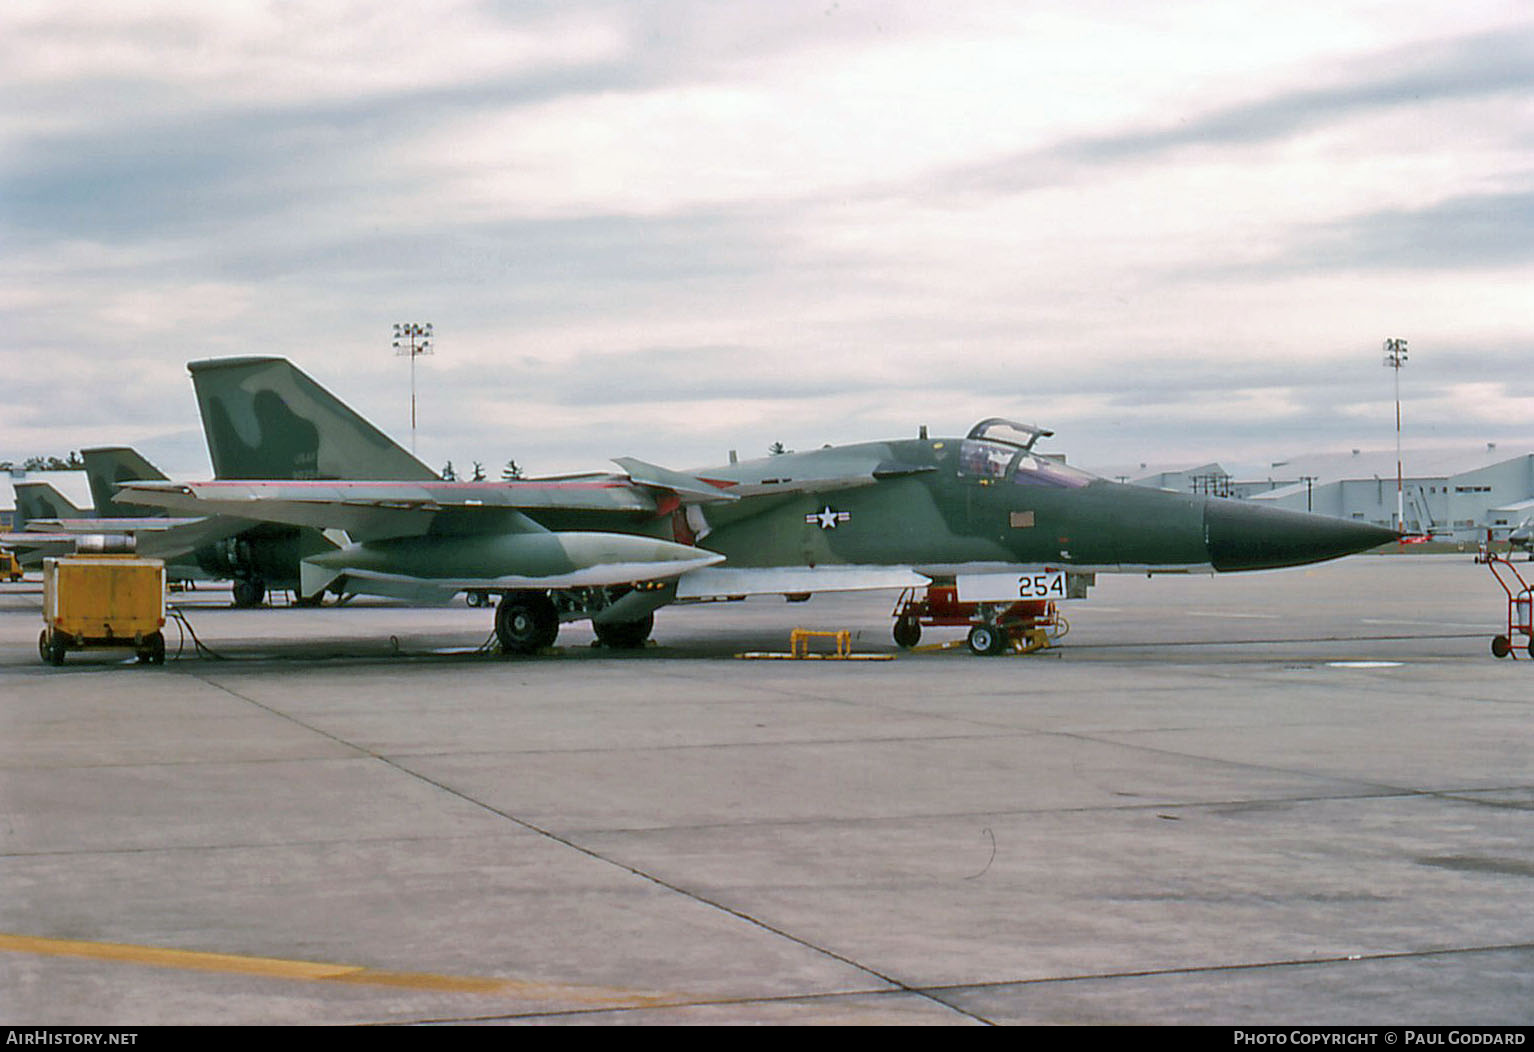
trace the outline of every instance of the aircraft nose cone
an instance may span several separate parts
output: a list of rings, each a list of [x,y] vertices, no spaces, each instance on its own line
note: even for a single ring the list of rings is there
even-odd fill
[[[1394,530],[1366,523],[1264,506],[1245,501],[1215,499],[1206,504],[1204,518],[1206,541],[1211,563],[1217,571],[1257,570],[1302,565],[1362,551],[1398,539]]]

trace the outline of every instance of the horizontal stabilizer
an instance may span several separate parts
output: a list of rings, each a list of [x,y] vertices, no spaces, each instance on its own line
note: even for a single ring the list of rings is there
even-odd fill
[[[135,502],[185,512],[219,514],[323,529],[339,529],[361,538],[416,537],[428,533],[445,513],[453,516],[453,534],[537,532],[543,529],[521,515],[522,510],[654,513],[655,499],[616,476],[606,476],[601,479],[480,483],[361,481],[217,481],[191,484],[139,482],[124,484],[122,492]]]

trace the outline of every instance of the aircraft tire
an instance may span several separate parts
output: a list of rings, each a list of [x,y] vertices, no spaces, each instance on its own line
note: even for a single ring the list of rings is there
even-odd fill
[[[913,618],[900,618],[895,621],[892,632],[893,638],[896,644],[903,649],[909,649],[914,647],[919,643],[922,633],[920,623]]]
[[[244,609],[253,608],[260,605],[265,598],[266,592],[265,582],[258,578],[237,578],[233,583],[232,594],[234,607]]]
[[[612,649],[638,649],[643,647],[650,636],[654,626],[654,617],[653,612],[637,620],[605,624],[593,622],[593,629],[599,642],[605,647]]]
[[[503,652],[509,654],[533,654],[553,644],[558,635],[559,625],[557,612],[551,600],[544,593],[527,591],[507,593],[496,607],[495,628],[497,638]]]
[[[993,656],[1002,653],[1006,640],[1005,634],[995,625],[981,624],[972,627],[967,638],[968,645],[972,652],[979,656]]]

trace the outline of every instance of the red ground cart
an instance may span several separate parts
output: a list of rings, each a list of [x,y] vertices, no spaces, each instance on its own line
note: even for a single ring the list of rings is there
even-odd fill
[[[1529,584],[1508,558],[1488,552],[1484,560],[1507,596],[1507,633],[1493,637],[1490,649],[1496,658],[1518,657],[1517,650],[1523,649],[1534,658],[1534,595]]]

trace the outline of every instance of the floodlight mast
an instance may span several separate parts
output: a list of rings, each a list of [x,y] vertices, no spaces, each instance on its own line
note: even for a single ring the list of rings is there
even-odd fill
[[[419,355],[432,354],[433,327],[431,323],[422,324],[414,323],[396,323],[393,327],[396,356],[408,355],[410,359],[411,405],[411,447],[412,455],[416,453],[416,405],[415,360]]]
[[[1393,369],[1395,378],[1395,417],[1397,464],[1397,496],[1396,529],[1404,532],[1404,493],[1401,442],[1400,371],[1408,359],[1407,340],[1391,338],[1384,341],[1385,356],[1383,364]]]

